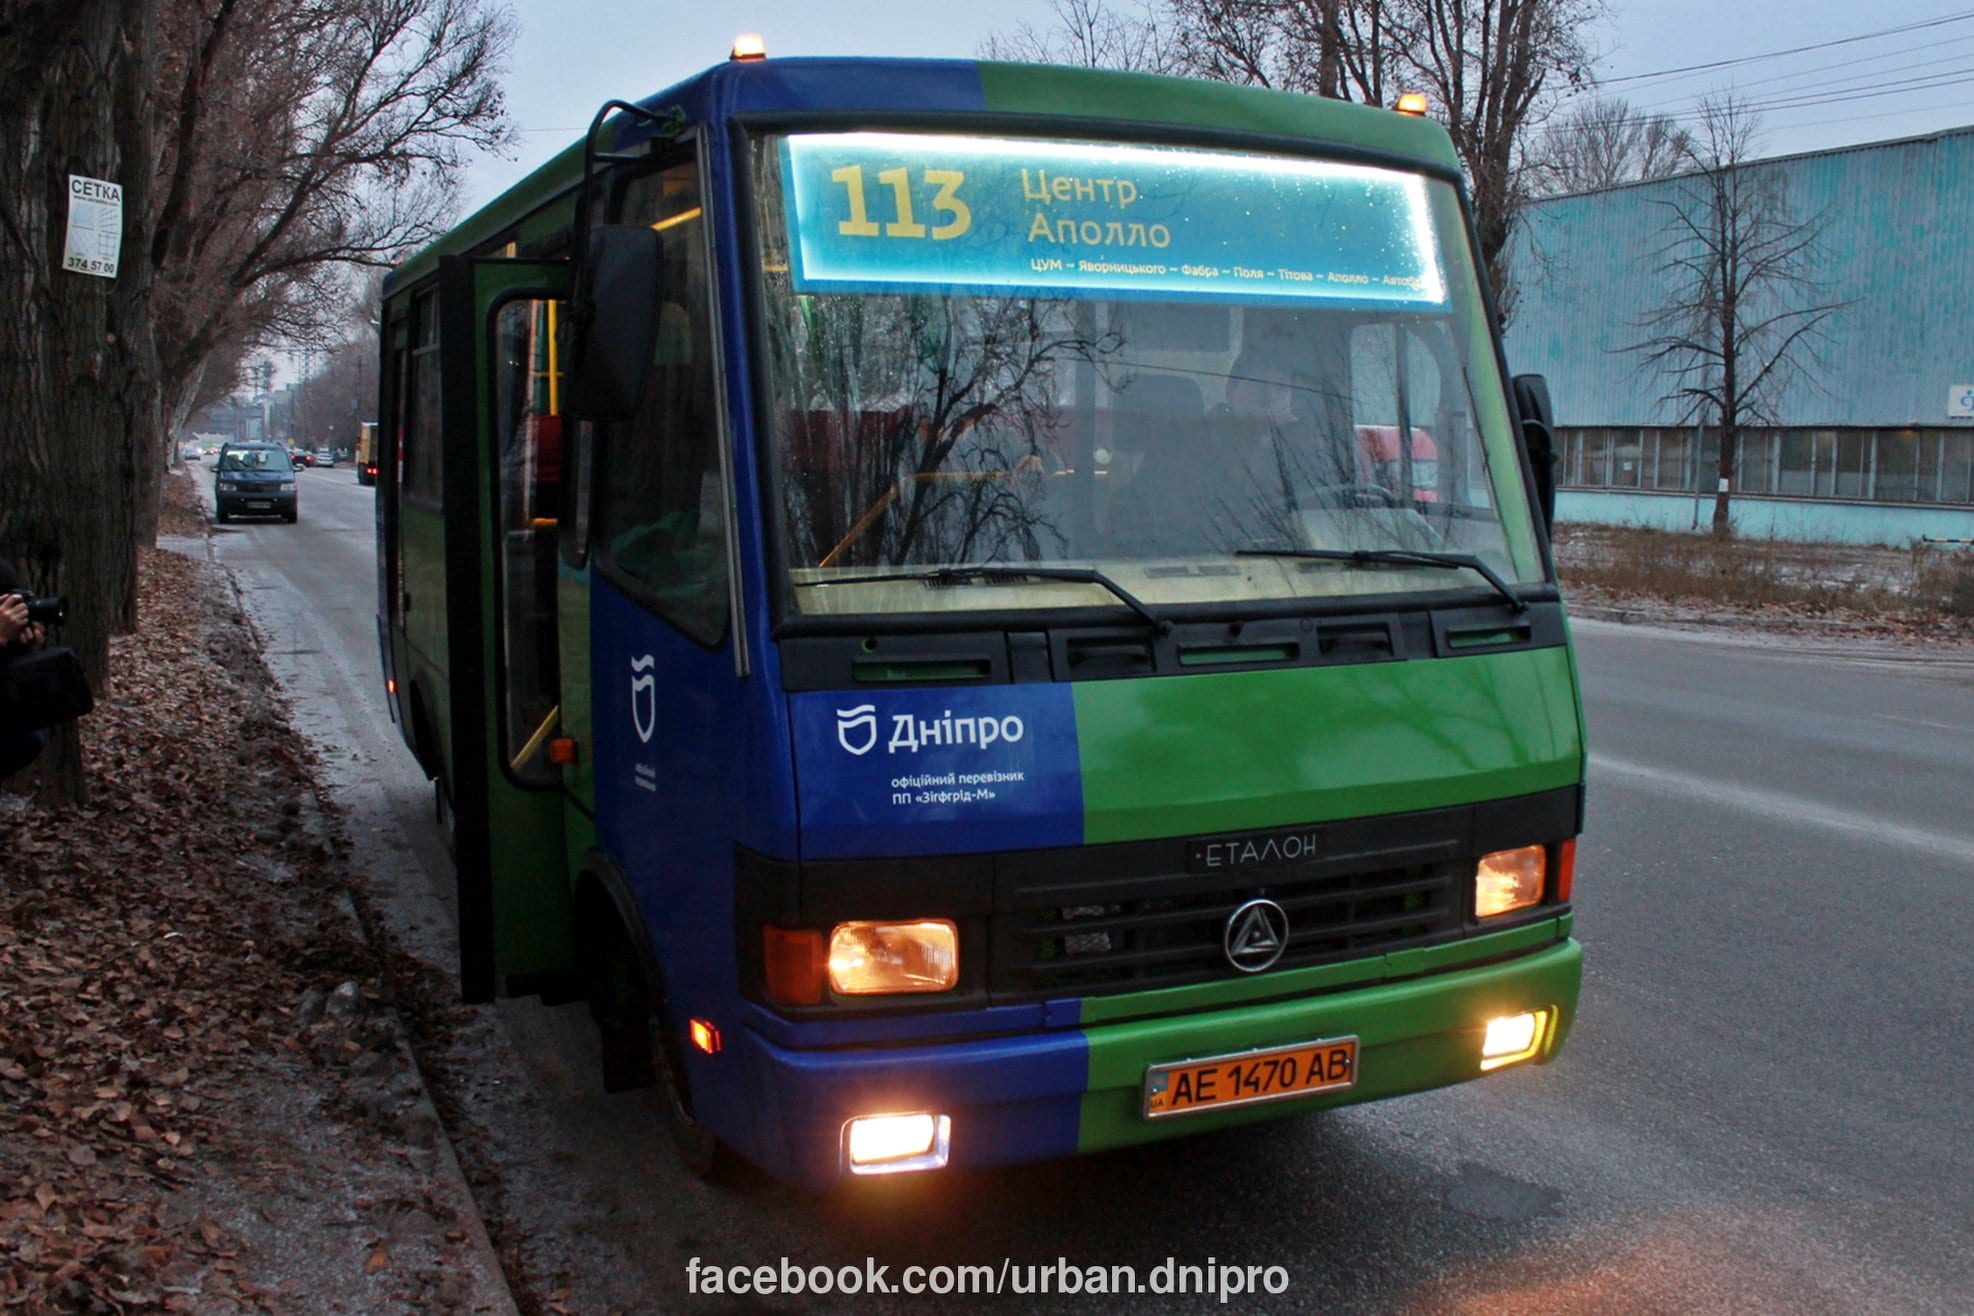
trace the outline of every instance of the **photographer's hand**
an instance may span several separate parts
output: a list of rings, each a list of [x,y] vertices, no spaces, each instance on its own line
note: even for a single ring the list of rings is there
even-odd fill
[[[18,594],[9,594],[0,598],[0,647],[12,646],[18,639],[31,643],[38,643],[40,628],[29,623],[27,607]]]

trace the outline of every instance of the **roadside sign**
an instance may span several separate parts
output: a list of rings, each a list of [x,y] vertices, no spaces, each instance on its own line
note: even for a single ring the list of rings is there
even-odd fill
[[[1947,414],[1949,418],[1974,418],[1974,384],[1957,384],[1952,386],[1949,397]]]
[[[123,209],[122,186],[113,182],[72,175],[69,179],[69,210],[65,244],[64,270],[114,279],[118,271]]]

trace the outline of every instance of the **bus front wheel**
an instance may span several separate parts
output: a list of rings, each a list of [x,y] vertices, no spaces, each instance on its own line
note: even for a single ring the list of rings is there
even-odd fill
[[[669,1010],[661,1000],[651,1014],[652,1044],[652,1062],[660,1099],[664,1106],[667,1130],[679,1158],[688,1171],[701,1180],[711,1180],[720,1176],[728,1153],[715,1136],[693,1118],[683,1075],[683,1058],[675,1029],[671,1026]]]
[[[576,938],[585,973],[590,1010],[600,1033],[604,1089],[611,1092],[655,1086],[667,1133],[685,1167],[697,1178],[717,1178],[729,1153],[693,1115],[680,1042],[655,956],[640,953],[627,922],[636,915],[628,897],[620,904],[609,896],[603,879],[589,877],[579,882],[575,905]]]

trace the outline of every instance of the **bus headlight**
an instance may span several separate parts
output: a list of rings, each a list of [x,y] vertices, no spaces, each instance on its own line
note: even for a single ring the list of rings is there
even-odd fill
[[[1534,905],[1541,900],[1546,876],[1546,848],[1538,845],[1494,852],[1483,856],[1479,862],[1475,879],[1474,900],[1476,917],[1483,919]]]
[[[952,989],[958,982],[957,928],[951,920],[918,920],[906,922],[858,921],[837,924],[829,938],[828,971],[831,987],[841,995],[863,995],[940,992]]]
[[[1487,1022],[1482,1044],[1479,1068],[1485,1072],[1534,1058],[1541,1049],[1546,1039],[1551,1012],[1544,1009],[1491,1019]]]
[[[859,1117],[848,1122],[845,1135],[847,1158],[852,1174],[879,1174],[944,1168],[950,1156],[951,1118],[943,1114],[918,1113]]]

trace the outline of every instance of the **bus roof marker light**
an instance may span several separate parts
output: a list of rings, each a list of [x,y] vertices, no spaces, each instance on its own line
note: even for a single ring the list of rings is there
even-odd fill
[[[764,60],[766,56],[765,42],[762,36],[756,33],[743,33],[735,37],[729,57],[730,61],[745,61]]]
[[[1427,112],[1428,104],[1426,96],[1419,92],[1407,92],[1400,96],[1395,108],[1398,113],[1422,118]]]

